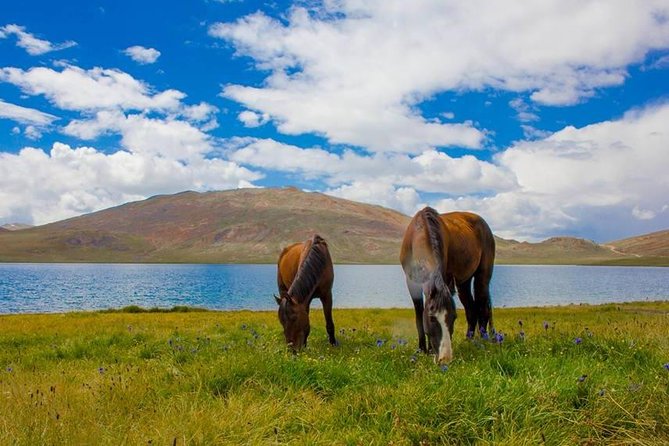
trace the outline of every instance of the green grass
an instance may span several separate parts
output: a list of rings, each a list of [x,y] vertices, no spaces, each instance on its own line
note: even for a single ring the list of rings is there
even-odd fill
[[[415,328],[410,310],[336,310],[334,315],[341,347],[327,345],[322,314],[312,310],[312,332],[307,350],[296,356],[286,351],[276,315],[272,312],[211,312],[199,311],[141,312],[134,307],[114,312],[0,316],[0,444],[279,444],[612,444],[667,444],[669,440],[669,372],[662,366],[669,361],[669,302],[495,310],[496,326],[506,335],[502,344],[465,340],[463,314],[455,321],[454,360],[446,371],[434,365],[430,357],[416,353]]]

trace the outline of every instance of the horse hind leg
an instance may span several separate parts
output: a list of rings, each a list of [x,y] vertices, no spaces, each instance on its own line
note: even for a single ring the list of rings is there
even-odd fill
[[[479,327],[480,332],[482,337],[487,338],[488,336],[488,330],[492,333],[494,333],[494,329],[492,315],[492,308],[489,287],[491,277],[491,273],[479,270],[474,277],[474,299]]]
[[[335,326],[333,321],[332,312],[332,294],[331,289],[327,291],[322,293],[321,301],[322,303],[324,316],[326,324],[326,329],[329,339],[329,343],[334,346],[338,346],[338,342],[335,337]]]
[[[472,338],[476,330],[477,318],[477,311],[472,293],[472,277],[464,282],[456,286],[458,296],[464,308],[468,326],[467,331],[467,338]]]
[[[426,337],[423,324],[423,318],[424,306],[422,292],[422,287],[407,278],[406,283],[414,306],[415,314],[415,322],[418,335],[418,341],[419,349],[426,354],[428,351],[426,341]]]

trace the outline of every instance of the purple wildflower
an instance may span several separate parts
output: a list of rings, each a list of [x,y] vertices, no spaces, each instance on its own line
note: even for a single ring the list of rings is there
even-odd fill
[[[376,344],[377,347],[379,347],[383,346],[384,342],[382,339],[377,339]]]
[[[472,330],[468,330],[466,335],[467,339],[472,339],[474,336],[474,331]]]
[[[398,339],[398,344],[402,346],[407,345],[408,341],[402,338]]]
[[[574,342],[577,346],[578,345],[582,343],[582,338],[578,337],[577,336],[574,340]]]
[[[105,370],[105,368],[103,367],[99,367],[98,371],[100,374],[104,374]]]
[[[6,371],[9,373],[13,372],[13,368],[12,367],[8,367],[7,366]]]
[[[503,333],[499,332],[495,334],[494,338],[494,342],[501,344],[503,342],[504,338],[504,337]]]
[[[543,321],[543,326],[544,330],[548,330],[549,326],[549,323],[547,321]]]
[[[524,340],[525,338],[525,333],[522,329],[519,333],[519,336],[521,340]]]
[[[442,365],[441,365],[440,369],[443,373],[444,372],[448,371],[449,368],[448,365],[444,364]]]
[[[393,350],[396,349],[397,346],[394,342],[391,346],[392,351]]]
[[[577,381],[580,383],[584,382],[586,379],[588,375],[586,374],[584,374],[580,376]]]
[[[669,363],[665,363],[663,366],[668,372],[669,370]]]

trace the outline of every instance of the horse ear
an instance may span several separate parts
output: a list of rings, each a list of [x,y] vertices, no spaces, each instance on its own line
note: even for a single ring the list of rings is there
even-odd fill
[[[280,298],[275,294],[273,294],[273,298],[274,297],[277,304],[278,305],[280,305],[281,299],[282,298]]]

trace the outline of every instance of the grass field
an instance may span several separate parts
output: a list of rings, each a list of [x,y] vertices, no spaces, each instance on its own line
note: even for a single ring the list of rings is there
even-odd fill
[[[287,353],[275,313],[263,312],[80,313],[0,316],[0,444],[154,444],[471,444],[669,444],[669,302],[526,309],[497,309],[495,314],[496,326],[505,335],[501,343],[464,340],[464,316],[458,315],[454,345],[455,360],[446,368],[437,367],[428,356],[416,353],[415,328],[410,310],[334,310],[340,347],[327,345],[322,314],[314,309],[308,349],[298,356]]]

